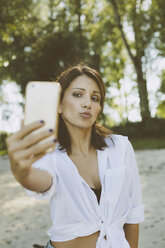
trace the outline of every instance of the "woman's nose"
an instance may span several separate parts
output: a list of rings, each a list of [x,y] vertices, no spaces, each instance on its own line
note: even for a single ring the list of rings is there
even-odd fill
[[[87,98],[86,96],[82,104],[83,108],[91,108],[91,101],[90,97],[87,96]]]

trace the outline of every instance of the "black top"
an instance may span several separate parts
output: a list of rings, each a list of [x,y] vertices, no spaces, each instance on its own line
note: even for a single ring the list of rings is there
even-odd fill
[[[93,190],[97,197],[98,203],[100,202],[101,190],[102,189],[98,189],[90,188]]]

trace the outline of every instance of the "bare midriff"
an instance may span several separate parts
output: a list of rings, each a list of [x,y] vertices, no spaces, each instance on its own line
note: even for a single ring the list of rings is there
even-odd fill
[[[79,237],[75,239],[69,241],[61,242],[55,242],[51,241],[51,245],[56,248],[96,248],[96,242],[99,235],[100,231],[97,232],[92,234],[88,236],[83,237]]]

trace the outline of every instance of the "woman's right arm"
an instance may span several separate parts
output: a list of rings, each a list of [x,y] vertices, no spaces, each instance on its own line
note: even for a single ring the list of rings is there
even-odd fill
[[[38,143],[42,140],[52,135],[54,133],[50,130],[42,131],[36,134],[32,134],[32,132],[42,127],[45,124],[41,121],[38,121],[25,126],[23,125],[21,129],[16,133],[7,138],[6,141],[7,148],[10,161],[11,169],[17,181],[24,187],[32,191],[41,192],[45,191],[50,188],[52,182],[52,178],[50,174],[46,171],[37,169],[32,167],[32,164],[36,161],[41,158],[46,154],[46,150],[51,147],[55,148],[55,141],[53,135],[51,141],[45,141],[45,143]]]

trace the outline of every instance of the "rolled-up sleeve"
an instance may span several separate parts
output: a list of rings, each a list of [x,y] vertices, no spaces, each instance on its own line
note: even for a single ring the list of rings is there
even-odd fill
[[[37,192],[26,189],[25,190],[28,196],[29,196],[38,200],[50,199],[55,192],[56,188],[56,182],[57,182],[55,170],[56,162],[54,158],[50,158],[52,157],[48,154],[34,163],[33,163],[32,167],[40,170],[44,170],[48,172],[51,175],[52,179],[52,183],[49,189],[43,192]]]
[[[128,140],[128,144],[126,154],[125,162],[127,165],[127,171],[128,179],[127,177],[129,195],[131,202],[131,208],[127,215],[126,222],[124,223],[135,224],[140,223],[144,221],[145,220],[144,215],[144,205],[142,204],[142,200],[141,187],[140,178],[138,169],[134,152],[133,148],[130,142]]]

